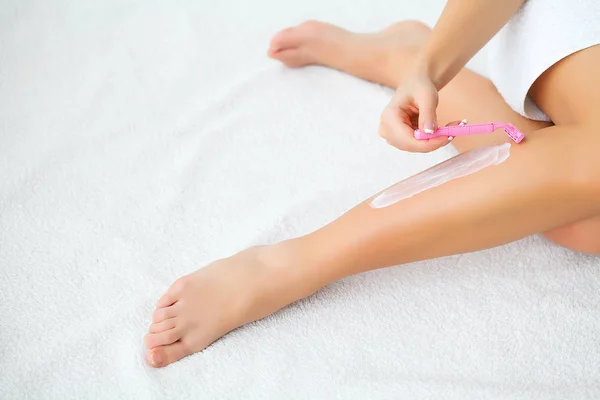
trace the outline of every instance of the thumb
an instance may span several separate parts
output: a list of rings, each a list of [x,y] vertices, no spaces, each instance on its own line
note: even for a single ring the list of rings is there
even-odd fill
[[[434,133],[438,126],[437,121],[436,109],[438,104],[438,98],[437,93],[422,96],[418,103],[419,111],[419,129],[426,133]]]

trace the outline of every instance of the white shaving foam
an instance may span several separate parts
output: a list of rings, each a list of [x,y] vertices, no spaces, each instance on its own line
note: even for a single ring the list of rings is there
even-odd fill
[[[389,188],[378,195],[370,202],[370,206],[374,208],[381,208],[389,206],[397,202],[411,197],[429,189],[439,186],[449,181],[463,177],[472,174],[492,165],[496,165],[500,164],[509,158],[511,143],[503,143],[505,144],[489,147],[483,147],[467,152],[445,161],[431,168],[404,180]]]

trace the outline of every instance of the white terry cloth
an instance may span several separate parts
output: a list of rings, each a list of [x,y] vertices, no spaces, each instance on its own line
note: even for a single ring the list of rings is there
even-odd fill
[[[600,399],[600,259],[563,250],[538,235],[495,249],[380,270],[345,279],[261,321],[236,330],[202,352],[159,371],[146,366],[143,341],[156,300],[176,278],[250,245],[278,241],[316,229],[375,192],[454,155],[450,147],[427,155],[403,153],[387,145],[377,134],[379,117],[393,91],[319,66],[291,71],[264,56],[272,33],[310,18],[326,20],[354,30],[376,31],[399,19],[421,19],[433,25],[444,3],[440,1],[254,0],[156,2],[144,0],[4,0],[0,14],[0,399],[457,399]]]
[[[600,0],[527,0],[513,17],[488,44],[488,65],[490,78],[507,103],[518,113],[533,120],[550,121],[549,117],[542,111],[528,95],[529,90],[537,78],[558,61],[576,52],[592,46],[600,44]]]

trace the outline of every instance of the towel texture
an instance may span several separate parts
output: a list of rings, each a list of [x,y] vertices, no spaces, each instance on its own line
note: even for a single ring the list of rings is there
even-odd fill
[[[600,397],[600,259],[568,252],[537,236],[492,250],[390,268],[347,278],[263,320],[236,330],[202,352],[159,371],[146,366],[143,341],[156,300],[176,278],[249,245],[279,241],[317,228],[380,189],[454,155],[450,147],[428,155],[407,154],[389,147],[377,135],[378,118],[392,91],[319,66],[291,71],[264,56],[271,35],[278,30],[309,18],[323,19],[356,30],[377,30],[399,19],[418,18],[433,24],[443,5],[442,1],[372,1],[314,0],[293,3],[272,0],[178,1],[7,0],[0,7],[0,399],[424,399],[588,399]],[[481,55],[471,64],[483,72]]]

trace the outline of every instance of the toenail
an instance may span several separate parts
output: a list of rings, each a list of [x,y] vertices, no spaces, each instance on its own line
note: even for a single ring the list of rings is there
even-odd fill
[[[151,355],[151,361],[153,366],[157,366],[161,365],[163,360],[161,354],[158,352],[153,352]]]

